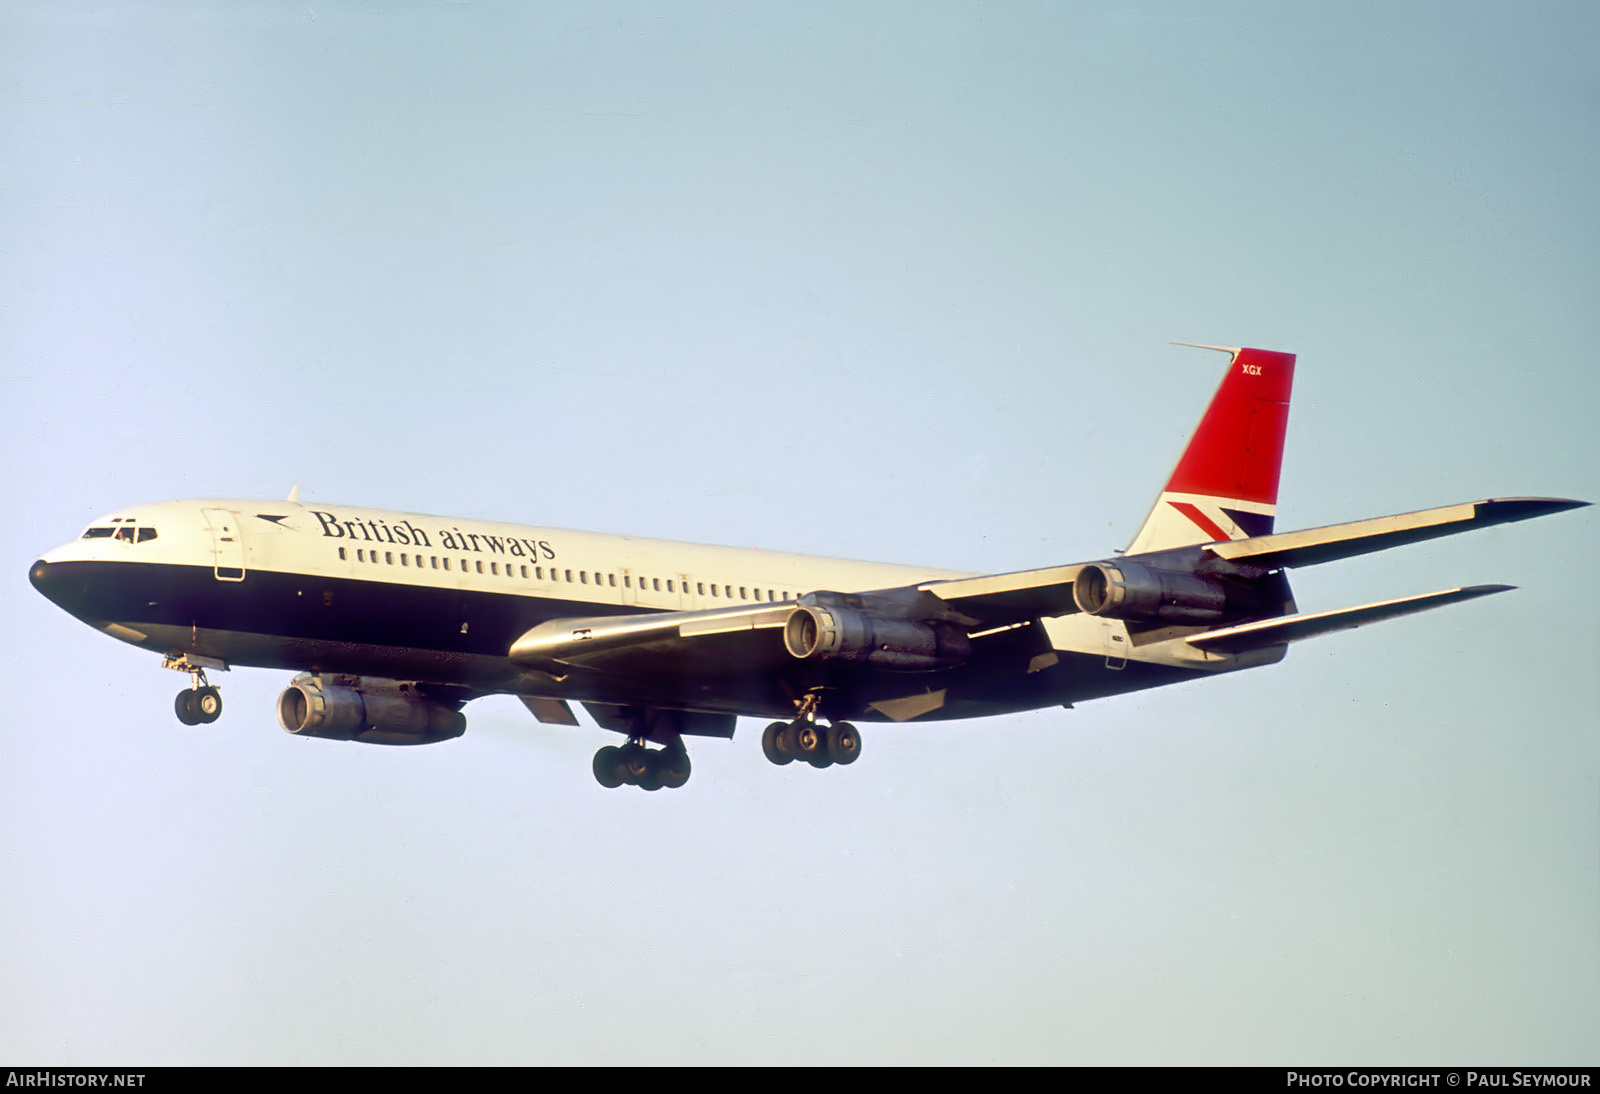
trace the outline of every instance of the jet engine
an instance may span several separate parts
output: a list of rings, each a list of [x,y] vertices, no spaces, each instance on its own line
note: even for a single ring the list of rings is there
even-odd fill
[[[461,736],[466,731],[466,718],[457,710],[421,696],[413,686],[376,678],[301,674],[280,695],[277,705],[278,721],[285,730],[295,735],[378,744],[405,745],[436,743]]]
[[[951,623],[878,615],[834,603],[803,603],[791,613],[784,627],[784,643],[791,656],[801,659],[857,661],[897,669],[924,670],[948,667],[971,656],[971,644],[965,632]]]
[[[1089,564],[1078,573],[1073,586],[1074,601],[1080,610],[1091,615],[1128,620],[1147,620],[1177,623],[1211,623],[1221,620],[1227,612],[1227,591],[1217,582],[1193,573],[1163,570],[1120,559],[1115,561]]]

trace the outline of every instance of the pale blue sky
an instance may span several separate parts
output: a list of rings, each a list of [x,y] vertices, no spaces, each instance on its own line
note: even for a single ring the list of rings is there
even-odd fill
[[[1284,529],[1503,494],[1600,497],[1595,316],[1600,305],[1600,10],[1589,4],[349,4],[16,3],[0,12],[0,328],[9,520],[0,526],[12,712],[0,741],[0,1057],[45,1063],[854,1062],[1596,1063],[1600,1016],[1600,607],[1592,510],[1300,573],[1295,590],[1308,611],[1492,580],[1517,592],[1296,647],[1284,665],[1192,686],[1002,720],[869,730],[860,764],[821,773],[769,767],[750,721],[733,742],[699,743],[690,786],[674,794],[600,790],[587,769],[602,732],[539,727],[509,699],[472,704],[465,739],[395,751],[290,738],[271,715],[284,673],[230,672],[223,722],[189,730],[170,713],[182,677],[62,615],[25,584],[27,564],[108,508],[175,496],[283,496],[348,503],[991,571],[1101,557],[1128,541],[1216,381],[1218,360],[1165,339],[1259,345],[1301,354],[1278,520]]]

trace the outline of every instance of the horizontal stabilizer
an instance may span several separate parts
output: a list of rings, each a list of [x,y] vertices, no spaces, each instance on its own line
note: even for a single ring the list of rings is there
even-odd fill
[[[1296,615],[1220,629],[1188,636],[1184,641],[1202,650],[1221,653],[1236,653],[1289,643],[1320,635],[1415,613],[1512,589],[1510,585],[1494,584],[1460,588],[1322,613]]]
[[[1494,525],[1523,520],[1585,506],[1588,502],[1557,498],[1506,498],[1479,501],[1292,532],[1210,544],[1205,548],[1209,553],[1232,562],[1270,569],[1322,563]]]

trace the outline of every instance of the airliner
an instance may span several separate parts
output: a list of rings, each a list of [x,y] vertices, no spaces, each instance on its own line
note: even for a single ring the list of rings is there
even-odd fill
[[[1274,525],[1295,355],[1258,349],[1202,346],[1228,353],[1229,367],[1169,479],[1128,548],[1098,560],[986,575],[440,517],[321,503],[208,499],[136,505],[94,520],[79,538],[43,555],[30,569],[31,584],[65,611],[114,638],[152,652],[191,680],[174,702],[178,721],[195,726],[217,720],[223,699],[206,674],[245,665],[297,672],[277,701],[277,720],[292,735],[392,745],[438,743],[464,734],[464,704],[486,694],[515,694],[541,723],[578,726],[573,703],[623,739],[596,752],[592,772],[603,787],[680,788],[691,775],[685,737],[732,738],[738,717],[771,719],[760,740],[770,762],[825,767],[855,763],[863,748],[859,723],[975,718],[1076,703],[1279,662],[1296,641],[1508,590],[1510,585],[1467,586],[1326,612],[1298,613],[1287,571],[1589,504],[1562,498],[1496,498],[1279,534]]]

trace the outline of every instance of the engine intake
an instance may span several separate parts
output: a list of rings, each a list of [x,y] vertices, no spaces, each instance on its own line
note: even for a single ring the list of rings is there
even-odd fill
[[[281,694],[276,705],[279,723],[286,731],[296,735],[376,744],[407,745],[436,743],[461,736],[466,730],[466,719],[459,711],[420,696],[410,685],[372,678],[305,675],[297,676]]]
[[[949,623],[879,615],[832,603],[801,603],[788,618],[784,628],[785,648],[797,659],[853,661],[909,670],[924,670],[949,667],[971,656],[971,644],[965,632]]]
[[[1080,610],[1091,615],[1128,620],[1157,620],[1176,623],[1211,623],[1223,619],[1227,611],[1227,592],[1219,583],[1192,573],[1167,571],[1124,560],[1089,564],[1078,573],[1073,586],[1073,598]]]

